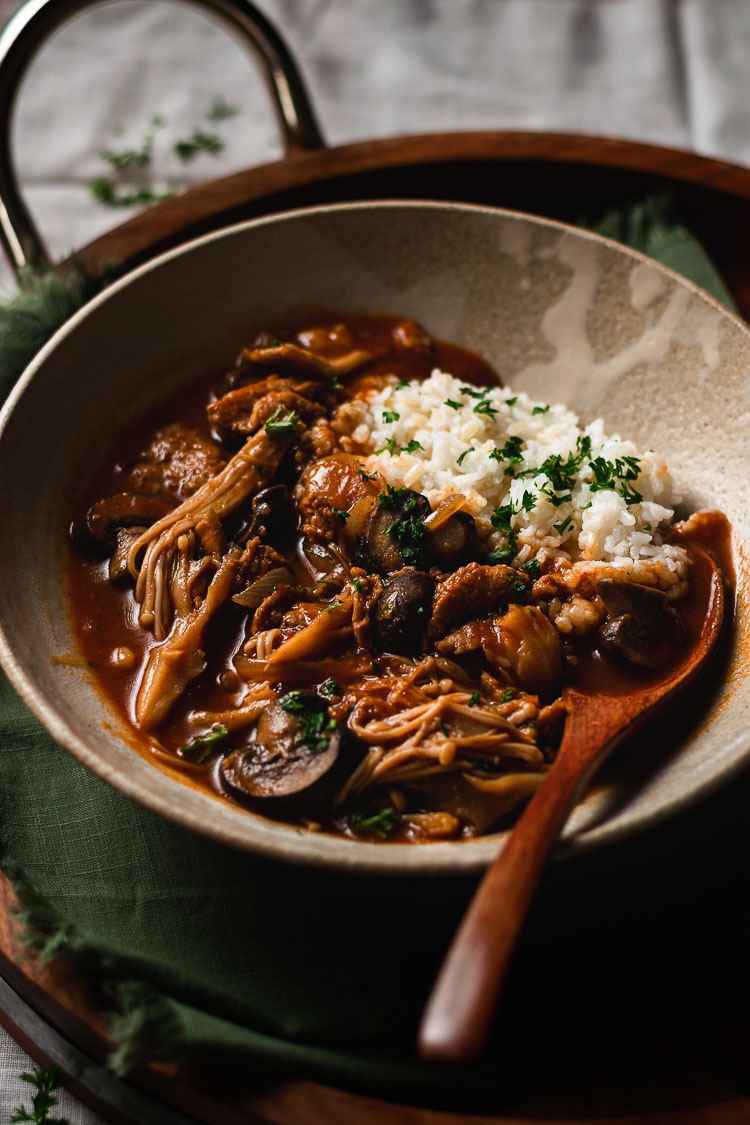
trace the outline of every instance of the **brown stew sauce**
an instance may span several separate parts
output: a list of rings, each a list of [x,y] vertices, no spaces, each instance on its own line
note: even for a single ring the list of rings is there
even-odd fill
[[[107,558],[93,557],[73,546],[70,567],[71,606],[81,650],[104,697],[113,704],[133,732],[133,743],[154,761],[185,775],[190,784],[227,797],[219,779],[220,756],[201,769],[187,763],[177,753],[191,737],[189,715],[194,709],[221,710],[229,693],[222,677],[244,641],[247,615],[230,602],[222,607],[210,625],[204,648],[211,657],[207,668],[185,691],[181,705],[158,729],[145,735],[135,721],[134,696],[154,640],[152,633],[140,627],[132,583],[110,582]],[[373,359],[346,380],[347,389],[353,396],[379,384],[384,373],[414,380],[426,377],[435,366],[472,385],[493,386],[500,382],[496,372],[477,355],[453,344],[434,342],[428,354],[393,346],[400,322],[396,317],[319,314],[299,326],[284,325],[277,330],[281,339],[295,338],[318,353],[333,359],[355,346],[373,354]],[[205,404],[222,391],[229,375],[215,373],[170,400],[128,432],[86,488],[74,520],[80,522],[94,500],[122,491],[123,473],[161,425],[178,421],[194,427],[207,438],[216,438],[205,417]],[[600,650],[594,637],[566,641],[568,683],[576,687],[611,694],[627,693],[651,678],[661,678],[667,669],[649,671],[615,662]],[[695,543],[707,549],[721,567],[728,587],[733,585],[728,523],[720,513],[708,512],[692,518],[686,530],[675,529],[674,538],[689,548]],[[707,605],[710,575],[700,552],[692,551],[689,592],[677,605],[687,635],[684,646],[675,653],[675,661],[681,660],[698,635]],[[291,818],[353,836],[345,816],[337,815],[327,818]],[[316,691],[329,675],[323,659],[320,676],[292,686]],[[422,840],[422,835],[404,830],[389,835],[389,840]],[[334,326],[345,319],[346,328],[338,342]]]

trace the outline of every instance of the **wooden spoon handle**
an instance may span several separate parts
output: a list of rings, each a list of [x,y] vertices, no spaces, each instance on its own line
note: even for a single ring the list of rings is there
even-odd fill
[[[475,1058],[483,1048],[503,981],[548,854],[578,796],[615,736],[617,722],[599,719],[594,740],[587,710],[573,710],[567,719],[565,735],[553,767],[527,807],[483,879],[454,938],[428,1002],[419,1032],[418,1047],[422,1057],[457,1062]]]

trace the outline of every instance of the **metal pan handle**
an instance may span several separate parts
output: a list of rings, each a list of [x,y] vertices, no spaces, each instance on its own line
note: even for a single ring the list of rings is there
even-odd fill
[[[53,264],[19,192],[17,178],[10,151],[10,127],[17,93],[27,66],[48,36],[70,17],[104,0],[28,0],[9,21],[0,37],[0,240],[17,276],[27,267],[44,270]],[[187,0],[194,6],[208,10],[240,36],[260,62],[267,81],[287,152],[291,150],[325,148],[325,143],[302,78],[290,51],[274,27],[249,0]]]

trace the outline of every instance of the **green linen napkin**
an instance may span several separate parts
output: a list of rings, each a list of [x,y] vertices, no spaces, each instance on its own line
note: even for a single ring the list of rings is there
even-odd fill
[[[113,1065],[123,1072],[139,1057],[171,1057],[183,1053],[267,1079],[269,1071],[310,1076],[339,1085],[466,1108],[501,1088],[506,1095],[566,1079],[583,1081],[594,1062],[600,1075],[607,1066],[624,1080],[666,1040],[679,1041],[697,1002],[710,1010],[716,1028],[716,991],[695,980],[688,1002],[682,974],[710,943],[702,929],[683,934],[693,892],[681,891],[674,840],[690,855],[692,835],[661,832],[622,848],[553,867],[531,919],[505,999],[503,1014],[487,1061],[461,1072],[419,1062],[413,1047],[419,1015],[443,953],[474,888],[471,880],[360,877],[289,867],[221,846],[162,819],[113,791],[54,744],[3,680],[0,686],[0,844],[2,865],[17,887],[29,942],[47,956],[67,955],[105,988],[113,1000]],[[728,303],[732,302],[704,253],[660,196],[605,217],[599,228],[673,265]],[[0,314],[0,377],[6,394],[19,369],[55,326],[91,293],[92,284],[81,275],[63,283],[49,278]],[[649,902],[651,933],[641,934],[626,895]],[[644,988],[653,1010],[643,1013]]]

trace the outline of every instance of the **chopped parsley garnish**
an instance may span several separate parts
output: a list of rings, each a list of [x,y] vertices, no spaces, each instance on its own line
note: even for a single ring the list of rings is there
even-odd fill
[[[397,827],[400,821],[400,816],[393,807],[389,806],[375,813],[369,814],[362,812],[353,812],[349,818],[349,824],[351,829],[358,834],[369,835],[384,839]]]
[[[543,406],[536,406],[532,408],[532,415],[543,415],[549,412],[550,408],[550,404]]]
[[[416,449],[422,450],[425,448],[415,439],[411,439],[403,448],[403,452],[409,453],[413,453]]]
[[[536,559],[531,559],[521,565],[520,569],[528,575],[529,579],[533,582],[540,576],[541,570],[541,563]]]
[[[190,137],[173,143],[173,150],[178,159],[184,163],[193,159],[198,153],[203,152],[215,155],[222,151],[224,147],[224,142],[218,133],[210,133],[200,129],[194,129]]]
[[[396,385],[394,390],[399,390],[410,386],[412,380],[407,378],[408,379],[400,379]]]
[[[456,462],[459,467],[461,466],[466,456],[471,452],[473,452],[475,447],[469,447],[458,457]]]
[[[394,487],[387,484],[385,490],[378,495],[377,500],[379,505],[386,508],[395,508],[400,506],[402,501],[407,495],[409,490],[403,487]]]
[[[276,410],[268,419],[265,425],[265,431],[271,439],[282,438],[295,442],[299,436],[296,424],[301,420],[295,410],[288,413],[279,405]]]
[[[375,480],[378,474],[375,472],[368,474],[364,469],[360,468],[358,471],[358,476],[364,481],[370,481]]]
[[[320,686],[319,690],[321,694],[328,697],[336,695],[343,695],[343,690],[341,685],[339,682],[329,678]]]
[[[459,389],[460,392],[476,399],[483,399],[489,392],[490,388],[486,388],[480,391],[467,386],[461,386]]]
[[[512,407],[516,404],[518,400],[518,396],[514,396],[505,400],[506,404],[507,405]]]
[[[565,519],[552,525],[562,536],[565,531],[572,523],[572,515],[568,514]]]
[[[507,476],[514,477],[516,474],[516,466],[525,460],[521,452],[525,444],[522,437],[515,435],[510,435],[502,448],[496,446],[489,454],[490,458],[499,462],[506,462],[507,466],[505,472]]]
[[[607,489],[616,490],[618,480],[623,482],[620,494],[626,499],[626,503],[631,504],[641,502],[642,498],[629,483],[638,478],[640,471],[640,461],[637,457],[627,456],[610,461],[600,456],[589,462],[589,467],[593,474],[594,480],[589,486],[592,492]]]
[[[518,539],[518,534],[511,524],[512,518],[521,511],[529,511],[535,506],[535,498],[532,492],[525,491],[521,503],[517,508],[510,502],[495,509],[490,518],[491,524],[506,537],[506,544],[496,549],[489,555],[488,560],[491,565],[509,562],[516,554]]]
[[[573,501],[570,493],[560,496],[554,492],[546,488],[543,488],[539,491],[549,499],[553,506],[558,507],[564,503]]]
[[[480,704],[481,700],[480,694],[477,690],[473,690],[471,694],[469,701],[469,706],[476,706]]]
[[[450,399],[444,400],[444,405],[448,406],[454,410],[459,410],[462,408],[462,404]]]
[[[493,416],[498,413],[498,409],[486,400],[482,400],[475,405],[472,411],[477,414]]]
[[[53,1093],[70,1085],[72,1080],[66,1077],[57,1065],[53,1065],[48,1068],[38,1068],[34,1074],[27,1072],[21,1073],[19,1078],[36,1089],[32,1101],[31,1112],[21,1105],[17,1105],[8,1121],[12,1123],[28,1122],[32,1125],[67,1125],[68,1118],[52,1117],[48,1114],[59,1103]]]
[[[349,518],[350,513],[332,506],[332,510],[338,518],[341,523],[345,524]]]
[[[506,689],[501,698],[501,703],[506,703],[512,701],[515,697],[515,689]]]
[[[641,503],[643,499],[642,495],[636,490],[628,480],[624,480],[620,489],[620,494],[625,500],[628,506],[635,504]]]
[[[321,752],[327,748],[330,738],[330,733],[335,727],[335,721],[329,717],[321,700],[313,693],[301,691],[292,691],[281,702],[282,709],[296,718],[299,729],[298,741],[313,751]]]
[[[396,444],[394,438],[387,438],[384,446],[379,449],[375,451],[375,455],[379,455],[386,451],[392,455],[394,455],[396,448]]]
[[[215,750],[217,744],[228,736],[229,730],[225,724],[217,724],[205,735],[196,737],[178,751],[180,757],[197,765],[203,765],[210,757]]]
[[[396,422],[400,419],[400,414],[394,411],[383,411],[382,419],[384,423],[388,424]]]
[[[364,588],[364,583],[359,577],[355,577],[352,579],[352,583],[355,589],[359,592]]]
[[[427,535],[427,530],[423,520],[407,517],[396,521],[387,529],[389,534],[396,540],[401,555],[405,564],[420,567],[423,561],[424,549],[424,541]]]

